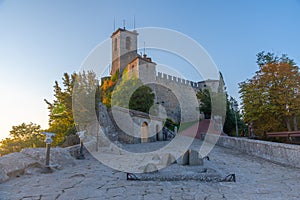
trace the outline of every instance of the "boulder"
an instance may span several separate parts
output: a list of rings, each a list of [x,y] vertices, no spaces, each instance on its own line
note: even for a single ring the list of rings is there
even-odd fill
[[[80,140],[78,136],[73,134],[68,136],[67,136],[66,140],[62,145],[62,147],[67,147],[75,145],[80,143]]]
[[[17,153],[13,153],[6,155],[2,156],[0,159],[0,182],[3,182],[11,178],[16,177],[17,177],[26,173],[26,169],[28,169],[34,167],[41,168],[42,164],[38,162],[38,161],[27,155],[19,152],[15,152]]]
[[[152,160],[160,160],[160,159],[159,155],[155,154],[154,156],[153,154]]]
[[[189,163],[189,151],[187,151],[177,159],[177,163],[180,165],[188,165]]]
[[[160,164],[164,166],[167,166],[175,162],[176,160],[174,156],[172,154],[168,153],[164,155],[163,155],[160,161]]]
[[[78,145],[74,145],[69,147],[64,148],[70,153],[71,156],[75,158],[79,158],[80,156],[80,144],[76,144]],[[86,148],[87,147],[85,144],[83,147],[83,154],[86,155],[84,154],[89,154],[89,150],[91,150]],[[89,148],[93,148],[89,146],[88,146]],[[90,143],[86,143],[87,145]]]
[[[145,173],[151,173],[159,171],[158,170],[157,166],[153,163],[148,163],[145,167],[143,171]]]
[[[51,148],[50,151],[50,166],[57,166],[55,167],[61,168],[67,166],[74,166],[75,164],[75,160],[70,154],[68,150],[69,149],[61,148]],[[23,149],[21,152],[42,163],[45,163],[46,149],[44,148],[26,148],[28,149]]]

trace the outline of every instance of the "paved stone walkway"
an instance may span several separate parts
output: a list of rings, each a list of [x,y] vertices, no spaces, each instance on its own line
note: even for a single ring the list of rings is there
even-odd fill
[[[300,169],[297,169],[279,165],[257,158],[253,157],[228,149],[216,146],[209,155],[211,160],[216,169],[222,171],[222,173],[236,173],[237,182],[208,183],[193,181],[176,181],[172,182],[146,181],[127,181],[125,173],[116,171],[105,166],[100,163],[92,157],[86,154],[86,160],[76,160],[76,166],[56,171],[51,174],[47,174],[25,175],[0,184],[0,200],[14,200],[20,199],[24,200],[37,199],[59,200],[100,199],[133,199],[131,200],[146,199],[205,199],[264,199],[300,199]],[[197,148],[202,144],[198,140],[192,144],[193,148]],[[164,144],[163,143],[152,143],[151,146]],[[129,147],[140,149],[140,145]]]

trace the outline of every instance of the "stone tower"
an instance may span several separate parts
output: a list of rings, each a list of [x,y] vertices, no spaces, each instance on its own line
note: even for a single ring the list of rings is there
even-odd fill
[[[131,61],[137,57],[137,38],[138,34],[135,30],[133,31],[126,30],[125,28],[119,28],[111,35],[112,43],[112,66],[110,74],[113,75],[118,69],[120,72],[120,76],[122,75],[123,71]]]

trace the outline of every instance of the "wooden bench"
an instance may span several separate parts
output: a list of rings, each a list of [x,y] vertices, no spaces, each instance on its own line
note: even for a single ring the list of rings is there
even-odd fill
[[[287,131],[285,132],[267,132],[266,134],[267,138],[277,138],[275,137],[282,138],[286,138],[287,140],[288,141],[292,143],[299,143],[299,141],[294,141],[294,139],[300,137],[300,131]]]

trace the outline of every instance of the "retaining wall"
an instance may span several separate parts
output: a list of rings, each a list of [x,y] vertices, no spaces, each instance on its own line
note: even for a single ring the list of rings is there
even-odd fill
[[[270,161],[294,167],[300,168],[300,145],[285,144],[281,143],[271,142],[265,141],[255,140],[244,138],[238,138],[226,136],[220,136],[217,142],[217,145],[224,147],[238,150],[245,153],[269,160]],[[217,136],[210,134],[206,134],[206,139],[208,142],[212,142],[217,139]]]

